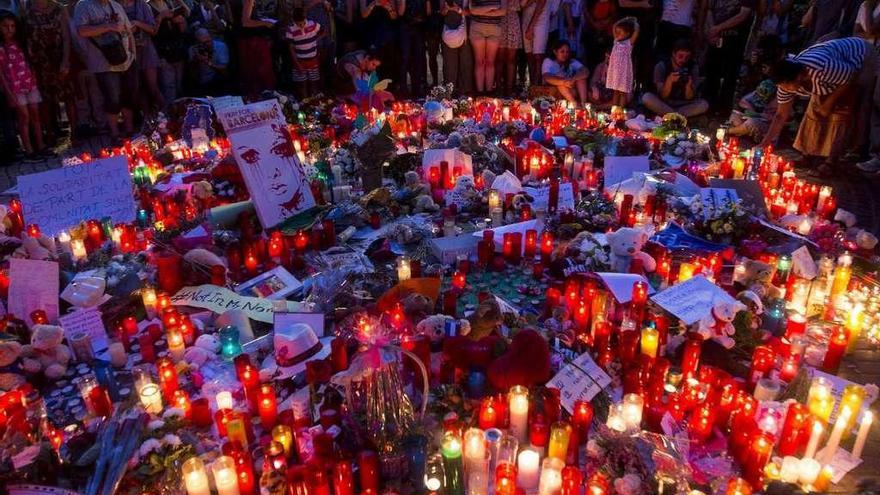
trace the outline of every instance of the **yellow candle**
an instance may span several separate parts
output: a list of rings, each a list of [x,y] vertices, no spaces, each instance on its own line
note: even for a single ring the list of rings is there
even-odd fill
[[[686,281],[690,279],[694,276],[695,270],[695,265],[691,263],[685,263],[680,264],[679,271],[678,282],[681,283]]]
[[[284,449],[285,454],[289,456],[293,441],[293,436],[292,429],[286,425],[277,425],[272,430],[272,436],[273,440],[280,443]]]
[[[397,262],[397,269],[398,281],[401,282],[411,279],[411,265],[409,259],[405,257],[400,257]]]
[[[156,291],[152,288],[147,287],[147,288],[142,289],[141,293],[142,297],[142,301],[146,312],[147,318],[150,319],[155,318],[157,310],[157,298]]]
[[[78,261],[83,260],[87,258],[87,252],[83,240],[79,239],[73,239],[70,243],[71,251],[74,261]]]
[[[733,160],[732,166],[733,176],[734,179],[742,179],[745,167],[745,161],[742,157],[738,157]]]
[[[808,406],[810,413],[823,422],[828,423],[835,404],[835,400],[832,394],[832,386],[829,380],[822,377],[816,377],[812,380],[808,395]]]
[[[528,435],[528,421],[529,401],[528,388],[518,385],[511,388],[509,392],[509,400],[510,434],[514,436],[520,442],[526,442]]]
[[[490,189],[488,193],[488,208],[490,211],[495,208],[501,208],[500,192],[494,189]],[[491,186],[490,184],[486,184],[486,186]]]
[[[238,442],[242,447],[246,448],[248,447],[248,443],[245,426],[243,419],[237,416],[233,419],[229,420],[226,424],[227,436],[230,442]]]
[[[659,334],[658,330],[652,327],[646,327],[642,329],[641,336],[641,353],[655,359],[658,353],[659,339]]]
[[[185,346],[184,339],[181,332],[176,328],[170,328],[167,332],[167,346],[172,359],[176,363],[184,359]]]
[[[834,274],[831,291],[831,295],[834,296],[846,292],[852,275],[852,270],[850,266],[846,265],[839,265],[834,269]]]
[[[861,303],[857,303],[849,310],[845,323],[845,328],[849,331],[848,351],[852,350],[861,333],[864,323],[864,308]]]
[[[572,428],[570,424],[563,421],[554,423],[551,427],[551,431],[550,435],[547,455],[550,457],[556,458],[564,461],[567,455],[569,442],[571,436]]]
[[[862,386],[855,384],[851,384],[844,387],[839,408],[839,412],[848,408],[851,413],[849,417],[843,433],[843,439],[848,438],[850,431],[853,427],[861,409],[865,396],[865,390]]]

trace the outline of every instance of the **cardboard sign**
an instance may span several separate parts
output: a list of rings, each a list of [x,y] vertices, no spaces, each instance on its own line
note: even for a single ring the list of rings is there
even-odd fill
[[[650,165],[648,156],[606,156],[604,159],[604,186],[606,190],[610,189],[614,185],[626,180],[632,178],[634,172],[649,172]]]
[[[702,188],[700,191],[701,200],[703,207],[703,215],[705,219],[716,218],[715,211],[728,208],[729,204],[735,203],[739,200],[736,190],[723,188],[716,188]]]
[[[10,262],[9,276],[8,309],[9,313],[16,315],[23,319],[30,324],[30,312],[39,309],[45,310],[49,322],[57,321],[59,314],[59,267],[58,262],[12,258]]]
[[[567,364],[547,383],[546,387],[560,390],[561,404],[569,413],[573,413],[575,402],[579,400],[589,401],[612,382],[611,377],[594,362],[589,353],[584,353]]]
[[[735,302],[734,298],[722,289],[702,276],[696,276],[686,281],[673,286],[651,297],[651,300],[680,319],[687,325],[691,325],[710,313],[714,305],[719,302],[726,302],[731,303]]]
[[[524,187],[523,190],[526,194],[530,195],[533,199],[531,206],[534,212],[540,209],[549,210],[550,185],[538,188],[534,187]],[[559,183],[559,191],[557,207],[560,210],[565,209],[574,210],[575,206],[575,201],[572,183],[569,182]]]
[[[300,311],[302,307],[301,303],[286,301],[274,301],[262,298],[241,296],[225,288],[209,284],[205,284],[197,287],[189,286],[183,288],[171,297],[171,304],[179,306],[189,306],[207,309],[219,314],[234,309],[242,310],[250,319],[272,324],[275,311],[288,312]]]
[[[315,202],[303,166],[299,160],[281,108],[277,100],[270,100],[221,111],[219,117],[231,144],[231,149],[249,191],[259,219],[264,228],[270,228],[295,215],[314,206]]]
[[[767,217],[768,213],[765,197],[758,181],[753,180],[726,179],[711,178],[709,183],[712,188],[718,188],[731,189],[735,190],[743,205],[754,213],[760,216]]]
[[[18,184],[25,223],[38,225],[42,233],[53,236],[85,220],[109,217],[113,223],[135,221],[136,209],[132,194],[132,184],[126,157],[117,156],[108,158],[19,177]]]
[[[655,292],[644,276],[637,274],[609,273],[597,273],[619,303],[624,304],[629,302],[632,298],[632,292],[633,284],[639,281],[642,281],[648,284],[648,295],[653,294]]]
[[[73,336],[80,333],[84,333],[89,335],[92,345],[93,350],[97,352],[108,348],[108,337],[102,319],[101,313],[98,309],[93,307],[67,314],[59,318],[59,322],[64,330],[66,338],[71,341]]]

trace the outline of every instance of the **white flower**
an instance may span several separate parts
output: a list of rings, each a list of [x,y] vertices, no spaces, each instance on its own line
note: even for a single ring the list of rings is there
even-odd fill
[[[182,443],[181,439],[176,435],[168,433],[162,438],[162,442],[173,447],[179,447]]]
[[[156,420],[152,420],[148,423],[147,427],[149,431],[153,431],[157,430],[161,428],[165,425],[164,421],[160,419],[154,419]]]
[[[185,415],[183,409],[172,407],[167,408],[162,415],[162,418],[166,419],[171,418],[183,418]]]
[[[153,451],[155,451],[161,448],[161,443],[159,440],[151,438],[143,442],[139,449],[138,453],[140,458],[145,457]]]

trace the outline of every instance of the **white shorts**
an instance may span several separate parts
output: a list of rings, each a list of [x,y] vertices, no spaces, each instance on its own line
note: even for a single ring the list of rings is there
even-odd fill
[[[536,7],[532,6],[524,11],[522,20],[524,49],[527,54],[543,55],[546,52],[549,34],[549,15],[546,11],[542,12],[540,18],[536,20],[534,28],[534,36],[530,39],[526,36],[526,32]]]
[[[14,96],[15,101],[13,102],[18,106],[26,106],[30,104],[37,104],[42,102],[42,99],[39,90],[35,88],[29,92],[25,93],[16,93]]]

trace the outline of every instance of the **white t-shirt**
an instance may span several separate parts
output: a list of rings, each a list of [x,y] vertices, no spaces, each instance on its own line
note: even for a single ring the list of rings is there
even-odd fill
[[[873,22],[873,18],[880,15],[880,2],[876,5],[871,16],[868,15],[868,5],[863,1],[859,8],[855,24],[861,27],[863,31],[868,32]],[[872,41],[876,41],[875,37],[866,36],[866,39]]]
[[[662,20],[677,25],[691,27],[693,26],[693,20],[694,0],[663,0]]]
[[[546,57],[542,64],[541,71],[542,74],[548,74],[559,77],[570,78],[585,67],[577,60],[571,59],[567,68],[563,68],[556,60]]]

